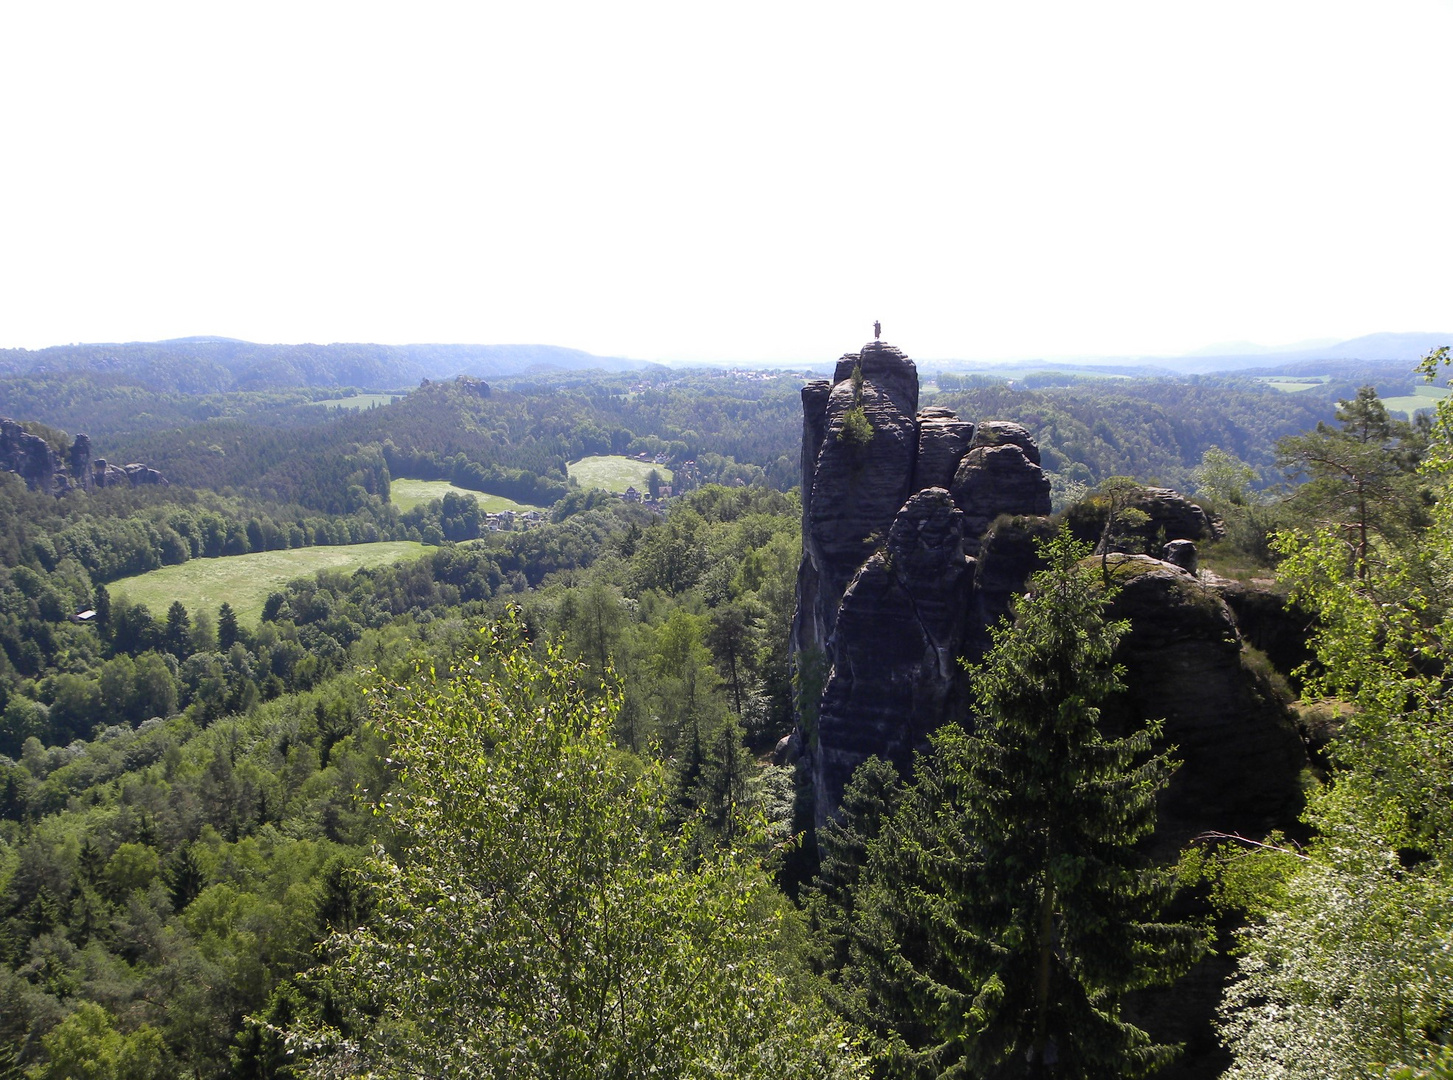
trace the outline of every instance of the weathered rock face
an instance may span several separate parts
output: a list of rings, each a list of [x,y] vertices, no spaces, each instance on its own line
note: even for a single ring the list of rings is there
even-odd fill
[[[895,347],[876,341],[838,361],[833,379],[804,386],[803,499],[804,548],[793,637],[801,670],[820,672],[821,690],[812,736],[799,739],[816,788],[819,820],[836,807],[843,785],[859,763],[874,753],[905,763],[927,734],[963,706],[961,666],[974,613],[974,559],[984,526],[1002,513],[1047,514],[1049,484],[1037,464],[1039,452],[1025,430],[1013,424],[975,425],[938,406],[919,411],[916,366]],[[974,468],[963,469],[983,431],[983,441]],[[861,420],[872,428],[864,439]]]
[[[1047,515],[1050,511],[1050,481],[1021,445],[1010,441],[997,445],[981,445],[971,448],[960,463],[954,477],[952,489],[954,500],[965,513],[967,533],[973,538],[969,544],[970,552],[977,554],[979,539],[999,515]],[[1034,457],[1039,458],[1036,447]]]
[[[123,467],[123,471],[128,480],[133,486],[154,485],[167,485],[168,481],[159,471],[140,463],[130,463]]]
[[[1113,550],[1137,554],[1161,554],[1166,543],[1183,540],[1197,543],[1215,540],[1225,534],[1222,521],[1172,489],[1145,486],[1135,493],[1128,505],[1146,514],[1145,523],[1121,532],[1113,543]],[[1109,505],[1102,499],[1090,499],[1071,509],[1068,515],[1072,529],[1080,538],[1095,541],[1100,539]]]
[[[86,435],[77,435],[67,455],[58,455],[44,439],[30,433],[14,421],[0,415],[0,469],[18,474],[32,490],[58,494],[73,488],[111,487],[144,484],[166,484],[168,479],[147,465],[134,464],[121,468],[108,464],[105,458],[92,459],[92,447]]]
[[[73,484],[88,490],[92,485],[91,458],[91,445],[87,434],[81,433],[74,438],[69,456],[69,473]]]
[[[974,567],[964,553],[962,515],[945,489],[931,488],[914,494],[894,519],[885,548],[872,554],[857,571],[843,596],[832,640],[835,646],[817,718],[817,752],[813,758],[814,781],[818,789],[840,792],[842,783],[862,761],[875,753],[905,766],[914,750],[944,717],[950,690],[961,674],[957,659]]]
[[[812,785],[818,824],[835,812],[844,786],[858,764],[875,754],[905,765],[933,729],[949,720],[966,720],[971,687],[960,660],[977,661],[1038,563],[1035,542],[1051,534],[1049,485],[1036,444],[1023,426],[999,421],[969,422],[938,406],[918,411],[915,365],[891,346],[875,343],[839,361],[834,379],[804,386],[803,509],[804,541],[793,641],[809,701],[795,742]],[[1196,578],[1194,544],[1169,546],[1178,565],[1146,557],[1112,556],[1126,585],[1114,611],[1133,623],[1121,649],[1132,687],[1112,713],[1125,725],[1164,716],[1167,737],[1186,762],[1167,797],[1168,835],[1184,828],[1255,828],[1290,821],[1298,799],[1297,774],[1306,756],[1285,710],[1245,664],[1235,616],[1216,590]],[[1194,542],[1215,537],[1218,523],[1174,491],[1151,488],[1137,503],[1148,514],[1147,539]],[[858,409],[872,427],[871,439],[854,438],[848,415]]]
[[[971,444],[975,429],[973,423],[961,420],[950,410],[942,407],[929,407],[918,412],[919,442],[914,485],[921,489],[935,487],[947,489],[951,485],[959,463]]]
[[[87,435],[78,433],[64,458],[53,449],[46,440],[28,432],[18,423],[8,418],[0,417],[0,469],[20,475],[31,489],[56,494],[75,488],[88,489],[94,486],[156,484],[165,485],[169,483],[160,472],[142,464],[130,464],[123,469],[108,465],[104,459],[91,460],[91,444]]]
[[[839,603],[848,584],[874,546],[885,538],[896,514],[910,493],[918,447],[916,418],[918,387],[915,364],[893,347],[876,342],[839,360],[836,378],[818,414],[821,384],[804,389],[804,479],[810,437],[817,443],[810,482],[812,491],[804,496],[805,556],[816,599],[807,625],[800,619],[797,637],[803,647],[820,647],[832,631]],[[853,436],[850,414],[857,413],[872,429],[866,441]]]
[[[110,463],[104,458],[96,458],[92,466],[92,482],[95,487],[100,488],[128,485],[130,481],[124,469]]]
[[[1037,447],[1024,427],[992,420],[975,424],[936,406],[917,412],[913,364],[894,348],[876,344],[839,362],[834,379],[804,386],[803,551],[793,638],[807,701],[797,731],[779,749],[780,761],[795,756],[812,785],[817,825],[837,811],[843,788],[857,766],[874,754],[905,767],[933,729],[946,722],[971,723],[971,674],[960,662],[979,660],[1039,562],[1035,543],[1052,535],[1049,488]],[[1194,834],[1210,829],[1256,836],[1295,821],[1306,752],[1287,708],[1248,663],[1237,618],[1243,612],[1258,642],[1283,649],[1296,633],[1281,603],[1267,603],[1266,594],[1196,573],[1195,543],[1218,536],[1219,523],[1172,490],[1150,488],[1137,502],[1150,521],[1131,541],[1168,559],[1113,553],[1098,561],[1122,586],[1109,615],[1131,622],[1116,657],[1125,667],[1127,689],[1104,704],[1102,721],[1112,735],[1163,719],[1163,741],[1182,763],[1161,801],[1153,852],[1168,859]],[[1220,1054],[1211,1021],[1229,963],[1213,956],[1172,991],[1142,995],[1127,1004],[1158,1039],[1185,1042],[1196,1050],[1165,1075],[1182,1080],[1220,1074]],[[1100,535],[1106,511],[1088,502],[1069,516],[1080,535]],[[860,407],[874,429],[867,442],[846,438],[848,414]]]
[[[1147,487],[1133,505],[1147,514],[1150,520],[1142,531],[1147,538],[1155,538],[1163,534],[1167,541],[1183,540],[1200,541],[1215,539],[1225,532],[1220,520],[1206,513],[1204,509],[1172,489]]]
[[[64,468],[45,440],[24,430],[19,423],[7,418],[0,418],[0,468],[19,474],[31,489],[52,492],[57,491],[57,476]]]
[[[1259,836],[1294,819],[1301,806],[1299,775],[1308,760],[1292,715],[1260,677],[1242,662],[1242,638],[1233,612],[1218,592],[1181,567],[1145,556],[1113,554],[1108,559],[1111,574],[1121,587],[1108,615],[1130,620],[1130,629],[1121,642],[1117,659],[1125,665],[1127,691],[1106,711],[1135,727],[1150,719],[1164,718],[1164,743],[1175,746],[1180,765],[1160,807],[1161,832],[1181,840],[1207,827]]]

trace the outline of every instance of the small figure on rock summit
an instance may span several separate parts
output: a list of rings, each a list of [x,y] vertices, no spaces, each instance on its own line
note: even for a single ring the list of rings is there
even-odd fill
[[[874,336],[877,341],[880,337],[881,329],[881,325],[880,321],[875,320],[874,327]]]

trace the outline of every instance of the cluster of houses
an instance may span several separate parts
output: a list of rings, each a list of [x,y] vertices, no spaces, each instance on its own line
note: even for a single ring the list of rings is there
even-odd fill
[[[662,482],[658,487],[658,497],[654,498],[644,495],[633,486],[628,487],[624,493],[620,496],[624,502],[643,505],[651,509],[659,510],[664,509],[665,500],[672,498],[673,488],[672,484]]]
[[[548,516],[544,511],[531,509],[527,511],[516,511],[508,510],[497,512],[488,512],[484,514],[484,526],[489,532],[524,530],[534,527],[548,520]]]

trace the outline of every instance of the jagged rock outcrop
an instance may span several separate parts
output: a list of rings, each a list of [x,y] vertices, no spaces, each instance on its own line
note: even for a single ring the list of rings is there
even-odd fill
[[[157,470],[140,463],[131,463],[121,467],[129,483],[133,486],[156,485],[167,485],[169,481]]]
[[[90,439],[84,434],[78,434],[64,455],[57,453],[45,439],[28,432],[16,421],[0,416],[0,468],[20,475],[31,489],[56,494],[75,488],[86,489],[104,486],[168,485],[168,481],[160,472],[139,462],[121,468],[108,464],[105,459],[92,460]]]
[[[1050,511],[1050,482],[1034,459],[1039,458],[1036,447],[1033,460],[1023,446],[1011,441],[995,445],[974,445],[960,462],[954,477],[952,489],[954,500],[965,513],[970,553],[978,553],[979,539],[999,515],[1047,515]]]
[[[45,439],[27,432],[19,423],[7,418],[0,418],[0,468],[19,474],[31,489],[52,492],[57,491],[57,476],[64,470],[56,455]]]
[[[1146,556],[1111,554],[1107,569],[1120,588],[1108,614],[1131,622],[1116,657],[1126,667],[1126,692],[1107,706],[1107,714],[1135,726],[1156,717],[1164,720],[1163,738],[1182,763],[1161,803],[1161,835],[1174,845],[1208,826],[1257,837],[1294,819],[1301,806],[1299,774],[1308,761],[1291,712],[1264,679],[1244,663],[1242,638],[1234,613],[1217,590],[1178,566]]]
[[[1161,554],[1167,542],[1182,540],[1198,543],[1216,540],[1225,534],[1222,520],[1172,489],[1157,487],[1142,487],[1134,490],[1126,505],[1145,514],[1145,521],[1131,527],[1120,526],[1111,549],[1134,554]],[[1109,504],[1103,497],[1092,497],[1071,509],[1068,515],[1072,529],[1079,538],[1096,541],[1101,539]]]
[[[885,545],[861,565],[844,594],[836,622],[832,660],[817,716],[817,750],[812,759],[814,782],[819,790],[840,791],[843,780],[867,757],[876,754],[906,766],[913,751],[945,716],[950,690],[960,672],[958,660],[973,571],[972,561],[964,553],[963,516],[946,490],[932,487],[911,496],[893,522]]]
[[[1182,539],[1169,541],[1164,547],[1161,558],[1166,561],[1194,575],[1198,569],[1198,551],[1194,542]]]
[[[1163,535],[1166,541],[1182,540],[1203,541],[1218,538],[1224,534],[1224,527],[1220,520],[1172,489],[1156,487],[1146,487],[1134,502],[1134,506],[1147,514],[1149,521],[1140,531],[1150,540]]]
[[[92,485],[92,474],[91,465],[92,453],[89,437],[81,432],[74,439],[70,450],[68,465],[72,483],[88,491]]]
[[[807,705],[794,744],[813,787],[818,824],[834,812],[851,771],[872,754],[905,764],[933,729],[950,719],[966,719],[971,687],[961,659],[977,660],[1037,565],[1036,541],[1050,535],[1050,485],[1031,434],[1017,423],[964,420],[940,406],[917,411],[916,367],[898,349],[877,341],[839,361],[833,379],[804,386],[803,549],[793,641]],[[1132,687],[1117,707],[1125,724],[1164,716],[1167,736],[1187,762],[1166,799],[1175,828],[1255,828],[1291,821],[1298,798],[1297,774],[1306,759],[1294,727],[1264,681],[1244,663],[1236,617],[1215,587],[1196,578],[1194,543],[1217,537],[1220,523],[1173,490],[1147,487],[1135,503],[1148,517],[1138,542],[1174,560],[1112,555],[1125,587],[1114,611],[1133,623],[1121,649]],[[1071,518],[1081,534],[1095,527],[1093,501]]]
[[[800,673],[818,707],[803,722],[815,730],[798,739],[815,786],[819,821],[835,807],[844,783],[859,763],[873,753],[905,763],[926,734],[963,706],[961,657],[973,637],[975,553],[987,524],[1003,514],[1048,514],[1049,484],[1038,464],[1038,449],[1022,426],[993,422],[977,426],[938,406],[919,411],[916,365],[894,346],[875,341],[838,361],[832,381],[814,381],[803,387],[803,551],[792,640]]]
[[[844,785],[859,764],[873,754],[906,766],[935,726],[956,720],[971,724],[972,674],[960,661],[979,659],[1039,563],[1036,542],[1053,534],[1048,481],[1031,434],[1016,423],[962,420],[941,406],[917,411],[915,367],[897,349],[877,343],[840,361],[833,379],[804,386],[803,551],[793,636],[805,704],[798,728],[777,750],[777,761],[795,760],[811,783],[817,825],[836,811]],[[1101,720],[1112,734],[1137,729],[1156,719],[1181,765],[1159,803],[1158,828],[1148,844],[1155,856],[1169,861],[1191,836],[1208,829],[1254,836],[1295,823],[1307,753],[1291,715],[1246,648],[1240,618],[1253,641],[1285,655],[1298,635],[1295,616],[1266,592],[1196,572],[1196,544],[1219,536],[1221,523],[1172,490],[1146,487],[1133,503],[1147,518],[1123,543],[1164,557],[1111,553],[1095,562],[1121,586],[1109,616],[1130,621],[1117,653],[1127,689],[1105,703]],[[1183,1041],[1194,1050],[1166,1076],[1189,1080],[1218,1074],[1224,1064],[1211,1022],[1230,963],[1223,955],[1205,959],[1171,991],[1140,994],[1125,1005],[1160,1041]],[[1101,536],[1109,500],[1087,500],[1067,516],[1081,538]],[[854,437],[849,418],[857,408],[872,426],[871,438]]]
[[[934,406],[923,409],[918,413],[919,439],[915,478],[915,486],[921,489],[935,487],[947,489],[952,483],[960,461],[971,445],[976,430],[973,423],[959,419],[953,411],[946,408]]]
[[[919,439],[916,420],[918,384],[915,364],[894,347],[877,341],[839,360],[835,380],[824,400],[819,386],[804,392],[804,465],[810,438],[815,442],[810,496],[804,498],[804,538],[812,581],[808,588],[816,598],[809,617],[796,634],[802,648],[820,648],[832,631],[838,604],[854,574],[872,549],[886,537],[895,516],[911,492]],[[864,438],[853,422],[865,421],[870,430]]]

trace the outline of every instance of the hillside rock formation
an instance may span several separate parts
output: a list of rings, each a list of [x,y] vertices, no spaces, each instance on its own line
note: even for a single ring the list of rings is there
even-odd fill
[[[1031,434],[1018,424],[960,419],[942,406],[918,410],[914,363],[890,345],[876,342],[838,362],[834,378],[804,386],[803,544],[793,636],[802,711],[790,747],[811,787],[817,825],[835,812],[852,771],[872,754],[906,768],[931,731],[947,721],[970,723],[971,677],[960,660],[978,660],[1038,564],[1035,541],[1053,535],[1048,484]],[[1247,655],[1247,639],[1280,660],[1295,656],[1302,626],[1282,601],[1260,590],[1196,572],[1196,543],[1217,537],[1220,523],[1173,490],[1147,487],[1133,501],[1146,520],[1119,538],[1101,563],[1120,588],[1108,615],[1130,621],[1116,658],[1125,668],[1126,690],[1106,702],[1101,721],[1112,735],[1162,721],[1162,741],[1182,764],[1158,804],[1157,828],[1147,847],[1161,861],[1171,861],[1191,837],[1209,829],[1255,836],[1296,823],[1307,753],[1287,707]],[[1211,1022],[1232,961],[1212,953],[1172,988],[1132,994],[1125,1012],[1159,1040],[1186,1044],[1185,1057],[1164,1072],[1168,1080],[1210,1080],[1228,1065]],[[1066,514],[1072,531],[1085,540],[1102,536],[1109,502],[1090,498]],[[868,438],[853,411],[872,426]]]
[[[803,542],[793,634],[803,705],[795,741],[812,792],[818,825],[835,812],[844,786],[858,764],[875,754],[905,767],[936,726],[969,718],[970,677],[960,661],[982,658],[997,624],[1036,567],[1035,541],[1051,533],[1049,483],[1031,434],[1017,423],[966,420],[937,405],[919,411],[916,366],[900,350],[879,340],[839,360],[833,378],[804,386]],[[1203,828],[1256,831],[1293,821],[1299,802],[1298,775],[1307,757],[1286,708],[1245,661],[1236,616],[1217,586],[1196,576],[1192,542],[1216,537],[1219,523],[1174,491],[1149,488],[1138,499],[1148,522],[1137,542],[1175,560],[1115,554],[1107,562],[1123,585],[1112,614],[1132,621],[1119,656],[1127,671],[1128,690],[1107,713],[1107,722],[1128,727],[1163,717],[1165,737],[1185,763],[1164,800],[1162,835],[1169,844]],[[1070,518],[1081,533],[1096,531],[1093,505]]]
[[[0,417],[0,469],[18,474],[30,489],[57,495],[75,489],[89,490],[94,487],[154,485],[167,485],[168,481],[160,472],[139,462],[116,467],[102,458],[92,460],[90,439],[84,434],[78,434],[64,454],[58,453],[45,439],[26,431],[21,424],[9,418]]]
[[[51,447],[44,439],[28,432],[18,423],[8,418],[0,418],[0,468],[16,473],[24,479],[28,487],[48,492],[56,490],[56,478],[62,467]]]

